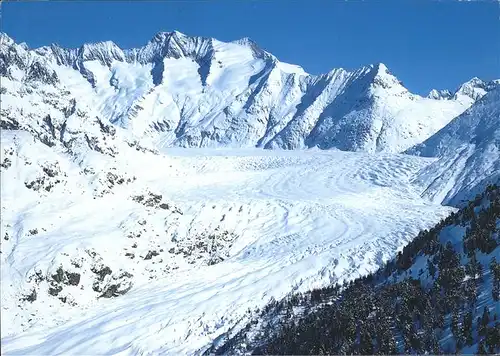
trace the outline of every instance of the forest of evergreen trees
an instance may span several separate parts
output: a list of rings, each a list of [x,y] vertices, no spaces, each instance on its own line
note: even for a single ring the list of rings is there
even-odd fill
[[[376,272],[341,286],[337,285],[300,294],[293,294],[280,301],[273,301],[239,332],[207,350],[206,354],[234,354],[241,353],[264,354],[366,354],[429,353],[433,354],[456,353],[494,354],[500,352],[500,257],[500,189],[492,184],[466,207],[444,219],[432,229],[423,231],[394,258]]]

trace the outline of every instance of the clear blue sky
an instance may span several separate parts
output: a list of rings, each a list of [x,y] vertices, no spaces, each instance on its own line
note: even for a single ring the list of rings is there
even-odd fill
[[[165,1],[152,2],[134,1],[43,1],[2,3],[2,30],[19,42],[27,42],[31,48],[55,42],[66,47],[77,47],[86,42],[112,40],[124,49],[144,45],[156,32],[177,30],[186,34],[213,37],[225,41],[248,37],[283,61],[301,65],[306,71],[316,74],[326,72],[335,67],[351,69],[370,63],[383,62],[413,92],[425,94],[432,88],[451,89],[474,76],[489,80],[500,78],[500,21],[499,4],[494,2],[468,2],[416,0],[412,1],[400,0],[339,1],[333,0],[245,0]]]

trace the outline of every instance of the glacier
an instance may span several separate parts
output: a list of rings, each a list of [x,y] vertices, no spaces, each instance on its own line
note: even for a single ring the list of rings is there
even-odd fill
[[[82,173],[78,163],[67,157],[59,157],[24,131],[2,136],[2,150],[13,148],[12,165],[2,172],[2,231],[8,233],[10,239],[2,241],[2,326],[2,349],[5,354],[117,353],[130,354],[144,353],[195,354],[204,350],[217,337],[273,298],[278,299],[293,290],[305,290],[351,279],[374,270],[400,249],[421,229],[428,228],[454,209],[423,199],[410,183],[410,177],[435,159],[403,155],[358,153],[335,151],[266,151],[255,149],[167,149],[168,154],[143,153],[132,149],[114,157],[121,162],[115,173],[123,171],[137,179],[129,183],[116,184],[109,193],[97,198],[87,181],[93,176]],[[24,182],[30,180],[34,169],[44,176],[43,167],[58,161],[62,181],[48,192],[26,189]],[[196,246],[226,231],[235,239],[222,240],[223,260],[209,264],[202,250],[177,253],[182,246]],[[94,290],[96,283],[104,287],[115,280],[134,285],[126,294],[107,299]],[[170,209],[142,205],[132,198],[149,191],[167,198]],[[56,283],[59,269],[80,275],[77,286],[67,282]],[[106,267],[111,271],[101,282],[99,275]],[[34,293],[36,300],[18,301]],[[26,158],[32,162],[26,170]],[[63,289],[53,296],[57,286]],[[147,258],[149,251],[154,251],[153,257]]]

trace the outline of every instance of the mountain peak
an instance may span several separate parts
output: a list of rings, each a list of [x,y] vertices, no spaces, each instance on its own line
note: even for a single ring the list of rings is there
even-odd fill
[[[123,52],[114,42],[110,41],[104,41],[100,42],[83,44],[78,51],[78,55],[82,61],[86,61],[93,60],[97,60],[106,65],[110,66],[113,60],[124,61],[125,57]]]
[[[387,66],[383,63],[379,62],[374,65],[374,67],[378,72],[379,73],[385,73],[390,74],[390,73]]]
[[[466,85],[464,84],[476,85],[484,85],[485,83],[484,81],[477,77],[473,77],[468,81],[463,84]]]
[[[488,83],[485,82],[477,77],[474,77],[468,81],[464,83],[455,91],[454,98],[456,99],[460,99],[460,97],[467,97],[475,101],[481,98],[488,90]]]
[[[80,51],[81,55],[85,57],[93,52],[98,51],[121,51],[121,50],[114,42],[110,41],[100,41],[102,42],[88,43],[83,44],[80,48]]]
[[[170,38],[170,33],[168,32],[157,32],[150,41],[151,42],[164,42],[169,36]]]
[[[391,92],[407,92],[407,90],[399,79],[389,71],[388,67],[384,63],[378,62],[380,63],[373,64],[366,66],[361,69],[362,72],[368,75],[369,78],[372,78],[373,88],[391,89]]]
[[[268,52],[262,49],[255,41],[248,37],[246,37],[230,42],[232,43],[240,45],[251,49],[254,56],[254,57],[259,58],[268,58],[273,60],[277,60],[275,56]]]
[[[10,45],[14,43],[14,40],[9,36],[5,33],[4,32],[0,32],[0,45]]]
[[[139,135],[170,135],[168,144],[183,146],[199,146],[232,143],[291,149],[304,147],[339,148],[347,150],[400,151],[429,136],[467,108],[470,100],[464,100],[459,103],[420,103],[389,70],[385,63],[375,63],[349,72],[339,68],[322,75],[308,75],[301,67],[279,61],[276,57],[260,48],[253,40],[247,37],[228,43],[211,38],[190,36],[177,31],[156,33],[143,47],[122,50],[112,41],[84,44],[78,48],[66,49],[55,45],[25,52],[20,46],[14,57],[8,59],[6,67],[20,62],[27,68],[34,60],[47,65],[47,73],[51,74],[53,69],[58,71],[56,65],[75,69],[95,90],[95,100],[100,103],[99,112],[111,122],[133,123]],[[161,106],[154,98],[157,90],[170,97],[178,110],[168,111],[168,125],[164,124],[165,112],[155,110]],[[239,123],[234,128],[221,130],[214,124],[218,120]],[[186,120],[193,120],[192,126],[172,131]],[[240,128],[248,124],[257,128],[250,132]],[[199,119],[209,123],[201,132]],[[185,96],[190,102],[182,103],[179,95]],[[365,135],[366,127],[371,127],[369,135]],[[110,90],[108,94],[101,98],[101,93]],[[219,101],[219,93],[227,99]],[[356,134],[362,125],[363,134]],[[449,105],[442,111],[440,104]],[[211,120],[216,113],[220,119]],[[132,80],[138,74],[141,80]],[[180,84],[174,83],[178,75]],[[34,68],[35,74],[41,70]]]
[[[394,76],[389,70],[387,66],[383,63],[380,62],[378,63],[366,65],[362,67],[358,70],[359,72],[367,74],[370,73],[373,78],[375,78],[394,77]]]
[[[173,37],[180,38],[191,38],[191,36],[189,36],[179,31],[175,30],[171,31],[161,31],[155,34],[151,40],[153,42],[164,42],[168,40]],[[192,37],[195,38],[197,37]]]
[[[453,94],[448,90],[442,90],[432,89],[427,96],[427,98],[438,100],[446,100],[452,98]]]
[[[175,30],[171,31],[171,34],[177,36],[186,36],[185,34],[179,31]]]
[[[500,80],[495,80],[487,82],[477,77],[474,77],[460,85],[454,92],[447,90],[440,90],[434,89],[430,91],[427,97],[432,99],[441,100],[446,100],[451,99],[455,100],[468,101],[472,104],[474,102],[478,100],[487,93],[495,89],[500,84]]]
[[[256,42],[254,41],[249,37],[244,37],[242,38],[231,42],[237,44],[244,46],[257,46]]]

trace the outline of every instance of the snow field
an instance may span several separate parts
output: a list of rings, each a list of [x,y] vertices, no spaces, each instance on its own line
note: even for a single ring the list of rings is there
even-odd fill
[[[193,354],[207,347],[213,339],[250,315],[248,311],[263,307],[272,297],[278,299],[295,289],[304,290],[356,277],[375,269],[422,229],[432,225],[452,210],[423,200],[409,182],[413,174],[434,160],[402,155],[309,151],[217,150],[167,148],[161,156],[118,156],[116,166],[138,179],[125,186],[118,186],[102,197],[95,197],[84,184],[79,193],[68,194],[62,187],[43,197],[17,187],[15,199],[10,189],[2,190],[2,197],[18,203],[7,208],[8,213],[1,223],[11,225],[10,234],[15,237],[2,244],[2,280],[12,285],[2,292],[2,326],[2,348],[6,354],[27,354],[94,353],[131,354],[144,353]],[[41,282],[36,301],[17,307],[20,290],[27,294],[34,284],[26,279],[39,269],[50,276],[61,264],[65,269],[82,273],[80,286],[66,286],[63,292],[75,305],[64,303],[47,294]],[[89,250],[97,252],[103,263],[114,271],[125,271],[132,274],[133,288],[127,293],[112,299],[98,298],[92,290],[93,275],[90,269],[95,260],[86,257]],[[226,231],[236,238],[225,246],[227,254],[221,262],[208,266],[202,258],[167,252],[173,247],[197,243],[204,235]],[[172,206],[167,210],[141,205],[130,198],[146,191],[159,194]],[[71,269],[70,262],[79,257],[83,267]],[[153,249],[162,252],[147,261],[144,256]],[[25,232],[35,227],[40,230],[36,236],[27,236]],[[132,252],[137,256],[133,260],[124,255]],[[5,170],[2,179],[16,171]],[[21,182],[10,181],[9,186],[18,186]],[[67,167],[72,179],[77,175]],[[30,150],[26,142],[23,149]]]

